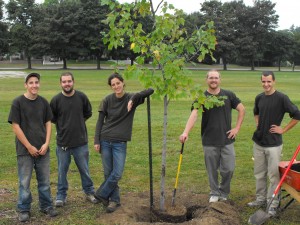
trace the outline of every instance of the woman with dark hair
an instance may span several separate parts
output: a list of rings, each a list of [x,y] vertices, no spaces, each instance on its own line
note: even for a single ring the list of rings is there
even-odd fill
[[[118,183],[122,176],[125,164],[127,144],[127,141],[131,140],[133,120],[135,111],[138,105],[143,104],[146,97],[150,96],[155,91],[151,88],[137,93],[127,93],[124,89],[125,85],[123,77],[119,73],[114,73],[108,77],[108,85],[112,88],[113,93],[105,97],[100,104],[99,109],[99,115],[96,127],[94,145],[95,150],[101,153],[102,163],[103,166],[105,179],[98,189],[95,193],[95,197],[107,207],[106,211],[109,213],[114,212],[120,205],[120,196]]]

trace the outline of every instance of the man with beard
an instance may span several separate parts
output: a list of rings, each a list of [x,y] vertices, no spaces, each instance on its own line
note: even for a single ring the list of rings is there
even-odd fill
[[[93,203],[98,203],[98,200],[94,196],[94,187],[89,172],[89,155],[87,131],[85,121],[92,116],[92,108],[89,99],[84,93],[74,89],[74,78],[73,74],[69,72],[66,72],[60,75],[60,83],[63,91],[52,98],[50,104],[53,114],[52,122],[55,123],[57,132],[56,139],[57,145],[56,152],[58,163],[58,175],[57,194],[55,203],[56,207],[62,207],[66,202],[68,186],[67,174],[71,160],[71,155],[72,155],[79,171],[81,178],[82,188],[86,196],[87,200]]]
[[[210,197],[209,202],[216,202],[220,200],[227,200],[230,190],[230,184],[233,174],[235,166],[235,153],[233,144],[242,124],[245,113],[245,109],[239,98],[231,91],[222,89],[219,87],[221,78],[220,73],[216,70],[211,70],[207,73],[206,80],[208,88],[205,92],[205,96],[224,96],[225,98],[223,106],[207,109],[203,106],[201,129],[201,135],[207,173],[208,175],[210,187]],[[188,135],[197,120],[199,108],[196,101],[192,106],[192,111],[188,120],[184,131],[179,138],[181,143],[183,143],[188,139]],[[236,125],[233,129],[231,126],[232,114],[232,109],[236,109],[238,113]],[[221,182],[218,181],[218,169],[221,177]]]

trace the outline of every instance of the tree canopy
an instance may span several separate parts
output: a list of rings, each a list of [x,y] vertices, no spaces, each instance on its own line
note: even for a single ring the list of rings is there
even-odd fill
[[[108,7],[100,4],[103,0],[47,0],[40,5],[33,0],[11,0],[5,5],[1,0],[0,23],[0,45],[2,54],[8,51],[12,54],[19,52],[28,60],[28,68],[31,68],[31,58],[49,55],[61,58],[64,62],[64,68],[67,68],[67,59],[81,59],[90,58],[97,59],[97,68],[100,69],[100,58],[125,59],[131,59],[132,65],[136,58],[148,62],[152,59],[149,54],[146,58],[144,53],[140,54],[137,50],[139,44],[135,43],[136,48],[130,49],[131,35],[118,40],[124,44],[114,48],[104,43],[102,34],[109,31],[108,25],[100,22],[107,19]],[[275,9],[276,4],[268,0],[255,0],[253,6],[246,6],[242,0],[227,2],[223,3],[216,0],[202,2],[200,11],[187,15],[182,12],[185,23],[171,29],[177,29],[177,35],[184,30],[186,37],[191,36],[193,32],[209,21],[213,21],[217,43],[213,52],[212,57],[205,53],[190,54],[185,49],[183,54],[185,58],[190,59],[195,63],[199,63],[198,57],[202,56],[201,63],[222,63],[225,71],[228,63],[249,66],[253,69],[257,66],[276,65],[289,61],[294,65],[300,61],[296,49],[289,50],[290,45],[298,46],[297,27],[292,27],[288,30],[280,31],[276,30],[278,19]],[[144,7],[140,13],[132,11],[136,15],[129,17],[133,25],[142,24],[143,32],[147,34],[152,31],[153,24],[159,22],[152,19],[153,13],[163,13],[160,8],[167,2],[161,1],[159,7],[151,9],[152,13],[147,13]],[[282,43],[281,52],[290,53],[278,61],[278,57],[272,54],[279,54],[275,52],[269,38],[280,36],[283,31],[292,43],[286,44],[287,38],[281,38],[281,42],[276,41],[276,43]],[[3,6],[5,6],[7,13],[3,15]],[[156,59],[152,63],[160,66]],[[118,5],[126,6],[127,3]],[[115,5],[118,1],[112,1]],[[173,46],[180,49],[180,46]],[[116,34],[120,32],[115,30]],[[153,3],[149,0],[148,3]]]

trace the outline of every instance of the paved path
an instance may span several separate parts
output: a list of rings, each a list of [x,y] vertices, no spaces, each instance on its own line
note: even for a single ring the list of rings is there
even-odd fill
[[[0,78],[11,77],[22,77],[26,78],[24,77],[28,74],[22,71],[0,71]]]

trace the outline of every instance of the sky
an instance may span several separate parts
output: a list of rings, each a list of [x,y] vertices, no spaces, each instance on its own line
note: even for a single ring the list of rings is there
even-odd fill
[[[300,7],[300,0],[270,0],[274,3],[276,3],[275,10],[277,15],[279,15],[278,26],[277,30],[289,29],[292,25],[295,25],[296,27],[300,27],[300,17],[299,13]],[[182,9],[184,12],[189,13],[197,11],[199,11],[201,7],[200,4],[204,2],[206,0],[164,0],[167,2],[174,5],[174,7],[178,9]],[[253,0],[244,0],[244,3],[249,6],[253,6]],[[155,8],[161,0],[152,0],[154,5]],[[121,3],[128,2],[132,2],[135,0],[117,0]],[[232,0],[219,0],[222,2],[229,2]]]

